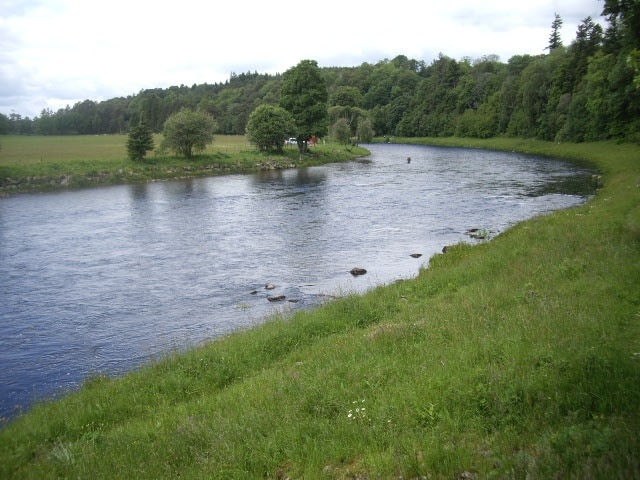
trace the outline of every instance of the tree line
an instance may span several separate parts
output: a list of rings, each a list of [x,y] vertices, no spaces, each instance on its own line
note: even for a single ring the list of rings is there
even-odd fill
[[[367,124],[378,135],[413,137],[431,136],[489,137],[505,135],[555,141],[579,142],[606,139],[640,142],[640,1],[605,0],[602,14],[606,21],[606,29],[588,16],[579,24],[574,41],[564,46],[559,35],[563,20],[557,14],[553,20],[548,43],[540,55],[516,55],[504,62],[494,55],[456,60],[441,54],[429,64],[400,55],[391,60],[385,59],[375,64],[364,63],[356,67],[325,67],[320,69],[327,89],[327,105],[330,131],[336,135],[357,136],[358,127]],[[166,119],[185,108],[206,113],[215,119],[217,134],[245,134],[251,114],[262,105],[277,106],[281,104],[283,76],[247,72],[233,75],[225,83],[148,89],[135,95],[98,102],[87,100],[54,112],[46,108],[33,120],[16,114],[0,115],[0,133],[54,135],[127,133],[143,119],[152,131],[161,133]]]
[[[329,119],[327,104],[328,94],[325,79],[315,60],[303,60],[296,66],[284,72],[279,105],[262,104],[255,108],[249,117],[246,129],[247,139],[258,149],[282,152],[286,139],[294,135],[301,154],[306,153],[310,139],[327,135]],[[213,139],[214,131],[218,129],[215,119],[205,111],[182,108],[179,112],[172,114],[164,123],[162,132],[163,138],[159,151],[173,150],[175,154],[190,158],[197,152],[204,150]],[[145,117],[141,116],[139,125],[131,127],[126,145],[129,158],[134,161],[145,161],[148,152],[155,149],[153,134]]]

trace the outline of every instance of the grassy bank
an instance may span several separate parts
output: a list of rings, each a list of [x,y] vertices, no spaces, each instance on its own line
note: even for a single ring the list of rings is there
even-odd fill
[[[243,136],[216,136],[214,142],[201,154],[189,160],[172,156],[162,156],[150,153],[145,163],[133,162],[127,158],[126,145],[127,135],[102,135],[98,136],[6,136],[1,138],[0,163],[0,196],[9,194],[128,183],[140,183],[149,181],[237,173],[245,173],[260,170],[297,167],[347,160],[368,153],[362,148],[346,148],[336,145],[319,145],[312,148],[302,159],[295,147],[286,147],[282,155],[260,152],[247,143]],[[155,145],[160,145],[161,137],[156,135]]]
[[[592,161],[603,173],[603,187],[588,205],[534,218],[478,246],[456,245],[434,258],[417,278],[378,288],[365,295],[346,296],[311,312],[299,312],[292,319],[276,318],[266,324],[167,359],[119,379],[93,378],[81,391],[56,402],[39,406],[0,431],[0,478],[234,478],[372,479],[377,478],[577,478],[640,478],[640,148],[608,143],[573,145],[497,140],[474,142],[465,146],[523,151]]]

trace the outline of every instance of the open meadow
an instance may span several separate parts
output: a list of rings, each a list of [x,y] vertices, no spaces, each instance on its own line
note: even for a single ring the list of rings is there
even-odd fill
[[[96,377],[80,390],[54,402],[39,405],[0,430],[0,479],[86,478],[281,479],[638,479],[640,473],[640,147],[609,142],[577,145],[503,139],[486,140],[420,139],[425,143],[520,151],[589,162],[601,171],[600,190],[587,204],[524,221],[486,243],[454,245],[434,257],[415,279],[399,281],[361,295],[346,295],[312,311],[297,312],[292,318],[276,317],[265,324],[163,359],[119,379]]]
[[[0,137],[0,166],[63,163],[73,161],[101,163],[111,161],[118,162],[127,159],[126,142],[129,135],[90,135],[56,136],[16,135]],[[251,150],[252,146],[248,145],[244,136],[224,135],[216,135],[214,141],[203,154],[230,153],[239,152],[243,150]],[[157,133],[154,137],[154,144],[158,147],[163,137]],[[149,152],[149,158],[153,159],[155,153]]]
[[[14,135],[0,137],[0,196],[8,194],[126,183],[139,183],[154,180],[249,172],[262,169],[285,168],[346,160],[368,153],[364,149],[331,144],[315,146],[310,153],[301,158],[296,146],[286,146],[282,154],[260,151],[246,142],[245,136],[216,135],[212,144],[189,160],[167,154],[160,155],[150,151],[145,162],[134,162],[128,159],[126,148],[127,135],[63,136],[30,136]],[[161,135],[154,135],[154,144],[158,147],[162,139]]]

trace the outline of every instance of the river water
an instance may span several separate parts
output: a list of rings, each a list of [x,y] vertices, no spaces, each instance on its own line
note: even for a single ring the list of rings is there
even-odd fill
[[[562,162],[517,154],[421,146],[368,144],[373,155],[353,162],[262,173],[14,196],[0,199],[0,403],[0,417],[10,419],[40,398],[48,398],[78,387],[88,376],[97,374],[120,375],[166,353],[182,349],[264,321],[272,313],[316,306],[330,296],[361,291],[402,278],[414,277],[444,245],[471,240],[466,233],[469,228],[481,228],[495,236],[517,222],[542,213],[582,204],[592,192],[591,172]],[[367,274],[355,278],[348,272],[354,267],[366,268]],[[270,302],[268,296],[285,295],[282,302]]]

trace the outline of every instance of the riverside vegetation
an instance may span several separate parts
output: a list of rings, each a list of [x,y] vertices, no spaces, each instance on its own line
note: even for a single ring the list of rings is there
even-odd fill
[[[125,145],[128,135],[62,136],[32,136],[13,135],[2,137],[0,156],[0,196],[16,193],[34,192],[127,183],[140,183],[150,181],[234,173],[246,173],[269,169],[309,166],[334,161],[347,160],[368,152],[360,147],[345,148],[334,144],[315,146],[308,154],[301,158],[297,148],[285,148],[283,154],[273,154],[256,150],[254,146],[247,144],[243,136],[233,135],[217,135],[204,152],[187,160],[180,157],[150,153],[146,162],[135,162],[128,159]],[[155,134],[154,143],[160,146],[162,136]]]
[[[479,245],[461,243],[432,258],[415,279],[399,281],[361,295],[347,294],[314,310],[270,319],[265,324],[163,359],[120,378],[93,377],[81,389],[58,400],[38,405],[0,430],[0,478],[221,478],[360,479],[389,478],[528,478],[640,478],[640,161],[640,147],[613,143],[559,144],[529,140],[411,139],[423,143],[519,151],[590,162],[601,171],[601,188],[586,205],[533,218]]]

